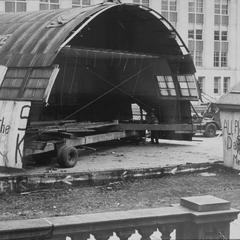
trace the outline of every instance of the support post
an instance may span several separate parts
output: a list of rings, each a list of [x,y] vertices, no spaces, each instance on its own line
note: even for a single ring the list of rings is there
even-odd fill
[[[176,237],[177,240],[184,239],[194,239],[198,240],[206,239],[210,240],[215,239],[221,240],[225,239],[229,239],[230,235],[230,223],[237,218],[239,211],[234,209],[230,208],[230,202],[209,195],[205,196],[201,196],[182,198],[180,204],[183,207],[188,209],[191,213],[191,222],[182,223],[177,226]]]

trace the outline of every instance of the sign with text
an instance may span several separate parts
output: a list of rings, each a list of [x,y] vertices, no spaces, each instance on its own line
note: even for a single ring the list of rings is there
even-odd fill
[[[221,112],[221,120],[223,136],[223,146],[224,154],[223,152],[224,160],[224,164],[229,167],[240,170],[240,112],[222,111]]]
[[[24,138],[28,119],[31,106],[31,102],[27,101],[0,101],[0,166],[10,167],[17,168],[22,168],[22,161],[24,145]]]

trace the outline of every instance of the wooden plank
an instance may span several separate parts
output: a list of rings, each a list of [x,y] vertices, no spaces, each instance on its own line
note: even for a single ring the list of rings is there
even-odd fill
[[[135,131],[139,130],[139,131],[144,130],[148,130],[165,131],[175,131],[188,132],[192,132],[193,130],[193,125],[191,124],[143,124],[139,123],[135,124],[131,123],[120,123],[119,125],[112,129],[123,131],[124,130],[131,130]]]
[[[36,126],[34,127],[41,126],[48,126],[55,125],[55,126],[57,125],[69,123],[76,123],[76,120],[56,120],[52,121],[34,121],[30,122],[30,126]]]
[[[96,129],[97,128],[101,128],[111,126],[115,126],[119,124],[118,122],[105,122],[101,123],[96,123],[92,125],[86,127],[89,129],[93,129],[92,128]]]
[[[113,132],[101,134],[91,135],[92,136],[79,137],[75,139],[66,139],[65,142],[67,146],[78,146],[83,145],[96,143],[101,142],[109,141],[124,138],[132,135],[130,134],[132,133],[127,133],[124,131],[120,132]]]
[[[49,133],[68,132],[72,133],[85,132],[93,132],[98,129],[101,128],[118,125],[118,123],[116,122],[76,122],[73,120],[69,120],[71,121],[55,121],[39,122],[35,122],[31,123],[30,127],[28,127],[28,132],[34,132]]]

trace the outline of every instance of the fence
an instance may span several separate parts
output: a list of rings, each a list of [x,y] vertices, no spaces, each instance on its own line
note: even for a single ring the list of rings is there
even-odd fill
[[[125,240],[130,239],[140,239],[146,240],[153,239],[160,239],[164,240],[177,239],[175,240],[184,239],[229,239],[229,232],[230,222],[237,218],[239,211],[231,208],[229,202],[212,196],[201,196],[197,197],[182,198],[180,204],[172,207],[157,208],[103,213],[57,217],[52,217],[43,219],[21,220],[0,222],[0,239],[3,240],[31,240],[41,240],[45,239],[56,240],[80,240],[94,239],[98,240],[117,239]]]

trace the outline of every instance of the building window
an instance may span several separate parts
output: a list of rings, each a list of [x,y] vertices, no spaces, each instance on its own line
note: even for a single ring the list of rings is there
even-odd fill
[[[230,87],[230,77],[224,77],[223,82],[223,93],[227,93],[229,91]]]
[[[214,31],[214,39],[215,41],[219,41],[221,39],[223,41],[227,41],[228,39],[228,32],[227,31],[223,31],[221,32],[217,30],[218,31]]]
[[[221,52],[221,67],[227,67],[227,53],[225,52]]]
[[[194,75],[178,75],[177,77],[180,88],[180,92],[183,97],[193,96],[196,97],[198,95],[196,87],[196,80]]]
[[[160,94],[163,96],[176,96],[176,92],[175,87],[172,76],[157,76],[158,84],[159,84]]]
[[[72,6],[73,8],[78,7],[83,7],[91,5],[91,1],[89,0],[72,0]]]
[[[214,31],[214,40],[220,40],[220,31]]]
[[[11,13],[20,12],[26,12],[27,8],[27,5],[26,0],[5,0],[5,12],[13,12]]]
[[[198,66],[202,66],[203,64],[202,58],[203,52],[203,40],[202,42],[203,37],[203,33],[202,29],[197,29],[195,30],[188,30],[188,40],[189,38],[188,45],[189,49],[192,55],[194,61],[197,67]]]
[[[191,12],[203,13],[203,0],[189,0],[188,5],[188,11]]]
[[[227,41],[228,39],[228,32],[226,31],[222,31],[221,38],[222,41]]]
[[[214,67],[227,67],[228,63],[228,58],[227,60],[228,52],[228,31],[214,31],[214,50],[215,48],[214,55]]]
[[[197,29],[196,32],[196,39],[198,40],[202,40],[202,30],[201,29]]]
[[[40,10],[48,10],[59,9],[59,0],[40,0],[40,4],[39,7],[40,5]]]
[[[172,11],[176,12],[177,10],[177,4],[176,0],[170,0],[169,4],[170,8],[170,11]]]
[[[203,24],[204,20],[203,9],[203,0],[189,0],[188,5],[188,9],[189,15],[188,13],[189,23]]]
[[[188,4],[188,9],[189,13],[192,12],[190,13],[195,12],[195,1],[189,1]]]
[[[214,94],[220,94],[220,82],[221,78],[219,77],[214,77]]]
[[[222,0],[222,14],[224,15],[228,15],[228,0]]]
[[[197,0],[196,3],[196,12],[199,13],[203,13],[203,0]]]
[[[194,23],[202,25],[204,21],[203,16],[203,14],[199,14],[189,13],[189,21],[188,19],[189,23],[193,23],[196,24]]]
[[[205,81],[205,77],[203,76],[199,76],[198,79],[198,84],[200,91],[200,92],[204,92]]]
[[[194,39],[194,30],[188,30],[188,39]]]
[[[146,6],[149,7],[149,0],[133,0],[133,3]]]
[[[214,21],[215,25],[219,25],[228,26],[229,20],[229,15],[228,17],[229,11],[228,0],[215,0],[214,11],[215,15],[214,16]]]
[[[216,52],[215,50],[214,55],[214,67],[219,67],[220,65],[220,52]]]
[[[169,21],[170,21],[172,25],[176,27],[177,19],[177,1],[175,0],[162,0],[161,14]]]
[[[5,76],[1,85],[0,92],[1,99],[11,100],[15,99],[28,100],[42,100],[49,84],[50,79],[53,71],[53,69],[49,68],[8,68],[7,72]]]
[[[202,62],[202,52],[200,51],[196,51],[195,54],[195,62],[196,66],[202,66],[203,65]]]
[[[221,0],[215,0],[214,9],[214,13],[216,14],[220,14],[221,12],[221,8],[220,4]]]

